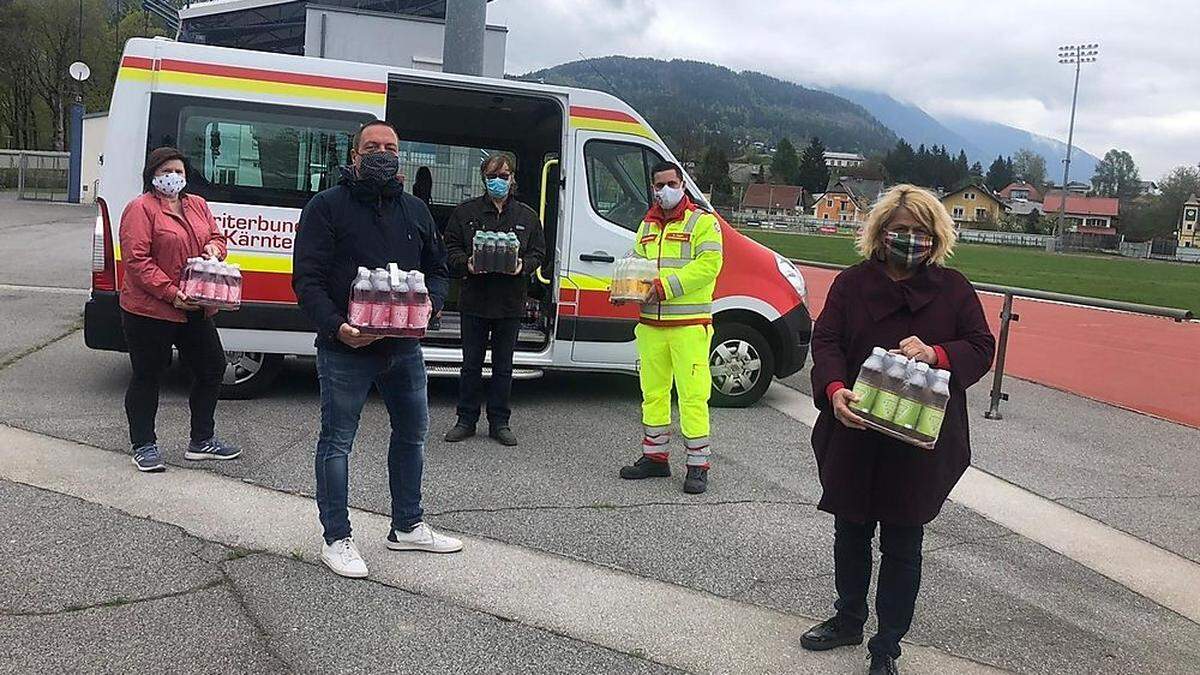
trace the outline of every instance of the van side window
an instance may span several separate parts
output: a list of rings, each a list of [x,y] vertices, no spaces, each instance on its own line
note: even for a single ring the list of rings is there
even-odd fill
[[[336,184],[339,177],[338,167],[349,163],[353,136],[361,124],[374,118],[366,114],[161,94],[152,96],[148,149],[172,144],[184,153],[189,163],[189,184],[196,193],[211,201],[293,207],[303,207],[314,193]]]
[[[652,166],[662,160],[661,156],[649,148],[638,144],[601,140],[592,140],[585,143],[584,154],[590,204],[596,213],[607,220],[631,231],[636,231],[650,205],[651,191],[649,171]]]

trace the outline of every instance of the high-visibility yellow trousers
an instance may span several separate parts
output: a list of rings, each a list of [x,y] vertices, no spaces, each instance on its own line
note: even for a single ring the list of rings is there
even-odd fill
[[[639,375],[643,398],[644,454],[657,461],[666,461],[668,457],[671,425],[671,391],[673,382],[678,399],[681,431],[685,441],[688,466],[708,466],[710,453],[709,441],[710,423],[708,404],[711,391],[711,376],[709,362],[712,328],[709,324],[672,327],[658,327],[639,323],[634,330],[639,358]]]

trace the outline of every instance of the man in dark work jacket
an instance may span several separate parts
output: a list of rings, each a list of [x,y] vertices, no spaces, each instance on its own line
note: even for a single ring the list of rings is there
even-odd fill
[[[486,194],[459,205],[452,214],[445,231],[450,273],[465,279],[459,301],[462,324],[463,361],[460,377],[460,392],[456,424],[445,436],[446,442],[459,442],[474,435],[483,396],[482,370],[485,352],[490,342],[492,353],[492,377],[488,387],[487,410],[490,436],[506,446],[516,446],[517,440],[509,425],[511,414],[509,403],[514,356],[530,278],[545,261],[545,243],[541,223],[531,208],[513,198],[511,194],[515,181],[515,160],[507,154],[494,154],[481,164],[481,175],[486,188]],[[476,272],[472,255],[474,234],[480,231],[516,234],[520,245],[516,274]]]
[[[340,184],[315,195],[302,212],[295,241],[292,283],[301,309],[317,328],[317,365],[321,394],[321,426],[315,454],[316,496],[324,536],[321,559],[335,574],[355,578],[367,577],[368,570],[352,538],[348,510],[348,458],[358,427],[359,418],[372,384],[379,389],[392,426],[388,455],[388,468],[392,502],[391,526],[385,544],[390,549],[448,553],[461,550],[463,542],[434,532],[422,519],[421,490],[424,445],[428,429],[428,406],[425,365],[417,339],[379,338],[362,334],[347,323],[347,305],[358,267],[381,268],[394,261],[402,269],[423,272],[435,313],[440,311],[448,290],[446,253],[426,204],[405,192],[399,180],[399,138],[393,127],[377,120],[362,127],[354,139],[353,166],[344,170]]]

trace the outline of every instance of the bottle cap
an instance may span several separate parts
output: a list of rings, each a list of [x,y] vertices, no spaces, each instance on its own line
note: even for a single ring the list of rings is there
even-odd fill
[[[930,369],[929,364],[922,362],[917,362],[915,367],[918,372],[927,373]]]
[[[941,369],[938,369],[934,371],[937,378],[949,381],[951,377],[950,371]]]
[[[880,347],[875,347],[872,351],[872,355],[881,357],[886,356],[887,352],[884,348]]]

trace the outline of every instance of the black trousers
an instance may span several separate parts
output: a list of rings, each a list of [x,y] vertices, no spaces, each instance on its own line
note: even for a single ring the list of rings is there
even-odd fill
[[[511,392],[514,353],[520,328],[520,318],[490,319],[463,313],[461,320],[463,351],[463,363],[460,375],[460,392],[457,412],[459,423],[473,427],[479,420],[484,391],[482,372],[486,350],[490,344],[492,355],[491,363],[492,375],[487,387],[487,414],[489,426],[494,429],[508,426],[511,415],[509,400]]]
[[[131,314],[122,310],[122,322],[132,368],[132,374],[125,397],[125,408],[129,423],[131,444],[134,448],[156,442],[155,424],[161,382],[171,362],[173,346],[178,349],[181,361],[192,375],[190,398],[191,425],[190,440],[197,442],[206,441],[214,435],[214,417],[220,384],[226,367],[225,355],[215,324],[201,312],[187,312],[187,323],[178,323]]]
[[[901,653],[900,642],[911,626],[921,577],[923,526],[901,526],[882,523],[880,527],[881,561],[875,602],[879,631],[868,641],[868,650],[873,655],[899,657]],[[867,599],[872,569],[872,542],[876,527],[876,522],[860,524],[838,517],[835,522],[835,584],[838,597],[835,606],[837,613],[847,624],[863,626],[868,616]]]

